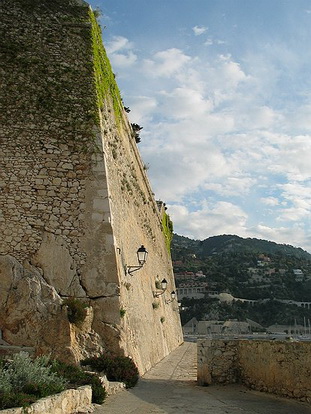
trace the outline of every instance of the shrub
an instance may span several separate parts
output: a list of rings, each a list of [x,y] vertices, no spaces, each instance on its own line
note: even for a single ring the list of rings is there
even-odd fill
[[[69,297],[64,300],[63,303],[67,308],[68,319],[70,323],[72,323],[78,326],[82,323],[83,323],[86,317],[87,313],[86,309],[87,305],[79,300],[73,297]]]
[[[90,373],[84,372],[81,368],[77,366],[71,365],[58,361],[52,361],[52,370],[58,375],[64,378],[68,381],[68,386],[75,388],[84,385],[91,385],[92,389],[92,403],[102,404],[106,397],[106,391],[102,384],[98,375]]]
[[[33,360],[26,352],[13,355],[11,360],[5,360],[0,363],[0,409],[19,406],[26,406],[40,398],[60,392],[65,389],[66,383],[64,379],[57,376],[48,365],[49,361],[48,357],[40,357]]]
[[[35,402],[37,399],[37,397],[23,393],[6,393],[0,392],[0,409],[12,408],[17,407],[27,407],[31,404]]]
[[[155,283],[156,290],[157,289],[159,290],[162,289],[161,283],[160,280],[156,280]]]
[[[137,368],[135,364],[131,358],[127,357],[111,355],[106,355],[102,354],[100,357],[89,358],[82,361],[81,362],[82,365],[87,365],[98,372],[103,372],[106,374],[108,381],[119,381],[125,383],[126,388],[131,388],[135,386],[139,378],[139,373]]]

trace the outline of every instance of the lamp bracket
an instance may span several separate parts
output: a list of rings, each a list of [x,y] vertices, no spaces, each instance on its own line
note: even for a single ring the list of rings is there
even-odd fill
[[[153,295],[156,299],[157,298],[164,294],[166,290],[165,288],[164,290],[160,291],[153,291]]]
[[[130,275],[136,271],[140,270],[143,266],[144,265],[139,265],[135,266],[126,266],[126,272]]]

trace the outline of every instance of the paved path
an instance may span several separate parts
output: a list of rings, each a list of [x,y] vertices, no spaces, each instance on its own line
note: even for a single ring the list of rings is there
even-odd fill
[[[200,387],[196,385],[196,343],[186,342],[159,363],[141,378],[135,388],[121,392],[108,398],[104,404],[95,408],[94,414],[169,414],[173,413],[184,414],[277,414],[311,414],[311,406],[306,404],[250,390],[237,385]]]

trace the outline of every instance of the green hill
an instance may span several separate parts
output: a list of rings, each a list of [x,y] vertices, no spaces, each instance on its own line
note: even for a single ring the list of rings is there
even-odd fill
[[[283,301],[311,302],[311,255],[303,249],[263,240],[249,238],[245,239],[235,235],[214,236],[202,241],[192,239],[174,234],[172,245],[172,256],[175,274],[190,274],[185,278],[176,278],[177,289],[182,283],[207,282],[205,297],[200,299],[185,298],[181,301],[187,311],[181,313],[182,321],[185,322],[194,316],[198,319],[203,317],[216,318],[249,318],[267,326],[273,323],[291,323],[296,317],[300,322],[304,318],[311,319],[311,309],[303,309],[294,305],[279,303]],[[222,304],[209,297],[208,291],[229,293],[236,298],[248,299],[257,301],[255,306],[237,302],[232,305]]]
[[[172,246],[173,255],[182,250],[189,253],[193,253],[202,258],[217,254],[243,252],[243,253],[266,254],[290,256],[300,259],[311,260],[311,254],[301,248],[297,248],[286,244],[278,244],[274,242],[255,238],[243,238],[236,235],[223,235],[210,237],[202,241],[195,240],[174,234]]]

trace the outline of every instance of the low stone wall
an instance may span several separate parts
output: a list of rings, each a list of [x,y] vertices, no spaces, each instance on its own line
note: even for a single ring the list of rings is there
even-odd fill
[[[311,342],[292,342],[249,340],[203,340],[198,342],[198,368],[197,377],[199,385],[226,384],[240,382],[254,389],[304,401],[311,402]]]
[[[63,391],[62,393],[47,397],[39,400],[30,406],[27,410],[27,414],[72,414],[81,411],[85,411],[89,410],[92,406],[92,393],[91,386],[84,386],[77,389],[71,389]],[[25,410],[22,408],[13,408],[0,411],[3,414],[24,414]]]
[[[113,395],[117,393],[126,389],[126,387],[124,383],[123,382],[109,381],[106,376],[102,376],[100,377],[103,387],[104,387],[106,391],[108,396],[111,395]]]

